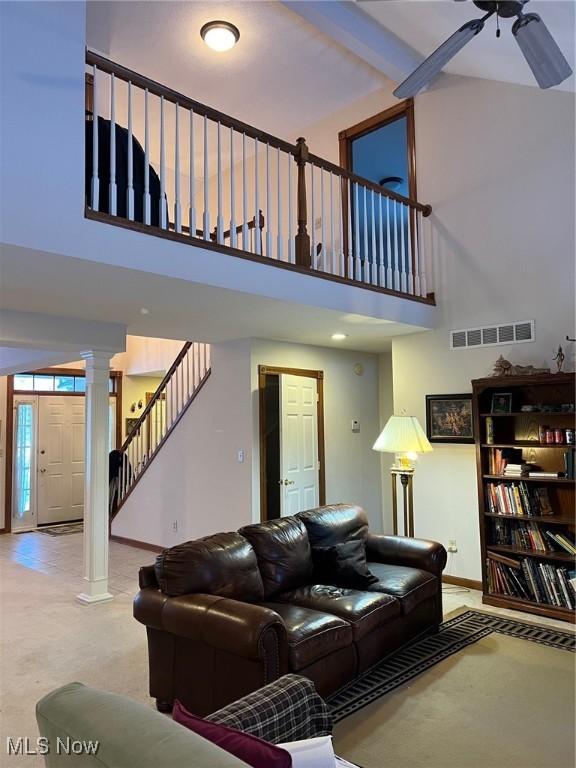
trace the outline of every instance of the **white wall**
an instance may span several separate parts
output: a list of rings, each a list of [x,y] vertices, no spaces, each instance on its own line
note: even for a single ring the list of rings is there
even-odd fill
[[[114,534],[158,545],[166,546],[220,531],[235,530],[251,521],[251,461],[250,340],[241,340],[212,346],[212,374],[199,394],[119,513],[111,528]],[[237,462],[237,450],[245,451],[245,461],[241,464]],[[178,523],[178,531],[173,530],[173,522]]]
[[[379,433],[378,372],[378,356],[336,348],[324,348],[255,340],[252,345],[253,461],[253,517],[258,520],[260,507],[259,476],[258,366],[263,365],[324,371],[324,401],[326,476],[326,503],[350,502],[359,504],[365,508],[370,518],[371,528],[382,531],[380,456],[370,449]],[[351,422],[354,418],[360,421],[360,433],[351,432]],[[355,363],[360,363],[364,371],[360,377],[353,371]]]
[[[113,534],[164,546],[224,530],[233,530],[260,519],[259,494],[258,365],[263,364],[324,370],[327,502],[350,501],[366,507],[374,530],[382,530],[380,457],[370,449],[380,429],[379,409],[378,356],[363,353],[246,339],[212,346],[212,375],[126,502],[113,524]],[[359,419],[361,433],[351,433],[351,419]],[[362,377],[353,372],[354,363],[361,363],[364,369]],[[237,457],[240,450],[244,451],[245,461],[239,464]],[[176,520],[178,531],[171,527]]]
[[[499,353],[517,363],[551,366],[559,342],[567,349],[566,370],[574,370],[574,344],[564,343],[565,334],[574,335],[574,95],[461,77],[444,78],[440,86],[416,98],[416,128],[419,196],[432,204],[437,241],[435,251],[437,298],[441,321],[437,331],[393,340],[394,405],[397,413],[404,408],[425,423],[425,394],[469,392],[471,379],[489,375]],[[478,580],[481,572],[475,460],[473,445],[435,446],[434,453],[421,457],[415,479],[415,527],[417,535],[441,540],[456,539],[460,551],[449,558],[447,573]],[[449,330],[492,323],[536,319],[536,342],[481,350],[449,351]]]

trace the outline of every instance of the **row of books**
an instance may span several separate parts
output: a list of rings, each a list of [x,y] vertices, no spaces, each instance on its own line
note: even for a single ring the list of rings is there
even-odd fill
[[[491,520],[492,538],[492,544],[510,546],[529,551],[552,552],[565,552],[572,555],[576,554],[576,546],[568,533],[561,531],[544,530],[537,524],[533,522],[523,521],[497,520]]]
[[[490,593],[519,598],[539,603],[572,609],[576,606],[576,594],[574,586],[574,579],[576,573],[570,572],[564,567],[557,567],[549,564],[538,563],[526,557],[518,561],[511,558],[504,557],[489,551],[487,562],[488,588]]]
[[[485,488],[488,511],[493,514],[525,516],[542,516],[554,514],[549,495],[548,488],[544,487],[529,488],[523,481],[516,484],[494,483],[488,483]]]

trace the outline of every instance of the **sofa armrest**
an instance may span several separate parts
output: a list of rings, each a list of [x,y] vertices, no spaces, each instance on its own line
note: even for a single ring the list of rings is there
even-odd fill
[[[420,569],[432,573],[440,578],[447,561],[447,554],[445,549],[440,543],[427,540],[396,536],[369,534],[366,541],[366,550],[367,560],[394,565],[402,565]]]
[[[213,595],[195,594],[169,598],[158,590],[144,589],[137,594],[134,603],[134,617],[142,623],[178,636],[189,638],[234,655],[254,660],[260,660],[276,648],[280,664],[280,674],[285,667],[287,656],[287,636],[284,624],[280,616],[269,608]]]

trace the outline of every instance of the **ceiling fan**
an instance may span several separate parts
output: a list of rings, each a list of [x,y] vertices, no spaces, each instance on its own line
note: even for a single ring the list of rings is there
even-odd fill
[[[473,0],[476,7],[485,12],[483,17],[469,21],[461,27],[438,48],[403,82],[394,91],[395,96],[402,99],[414,96],[434,79],[448,62],[475,36],[482,31],[486,20],[495,15],[497,19],[517,17],[512,27],[512,32],[540,88],[549,88],[562,82],[572,74],[572,70],[546,26],[538,14],[533,13],[523,14],[523,7],[530,0]]]

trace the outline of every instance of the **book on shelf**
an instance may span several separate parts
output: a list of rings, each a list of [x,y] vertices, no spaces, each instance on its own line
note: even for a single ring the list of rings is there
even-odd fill
[[[572,555],[576,555],[576,546],[567,533],[561,532],[554,532],[546,530],[545,533],[549,539],[555,546],[556,551],[564,551]]]
[[[491,533],[492,543],[501,546],[512,546],[518,549],[529,551],[548,553],[552,551],[558,551],[559,545],[554,538],[554,547],[540,529],[538,523],[527,521],[519,521],[513,525],[510,520],[500,519],[492,519]]]
[[[530,489],[526,483],[522,481],[518,483],[487,483],[485,487],[486,505],[488,511],[492,514],[515,516],[544,516],[553,514],[553,509],[550,500],[548,489],[544,487],[538,487]]]
[[[487,550],[487,569],[488,588],[490,593],[522,599],[563,608],[574,609],[576,602],[576,593],[573,578],[567,568],[544,563],[538,563],[528,558],[524,558],[516,561],[514,566],[508,565],[495,558],[496,553]]]
[[[546,478],[550,479],[555,478],[559,478],[564,476],[564,473],[560,471],[555,472],[551,471],[532,470],[528,472],[528,476],[532,478]]]
[[[563,456],[564,462],[564,476],[569,479],[575,479],[575,457],[574,450],[572,449],[564,452]]]

